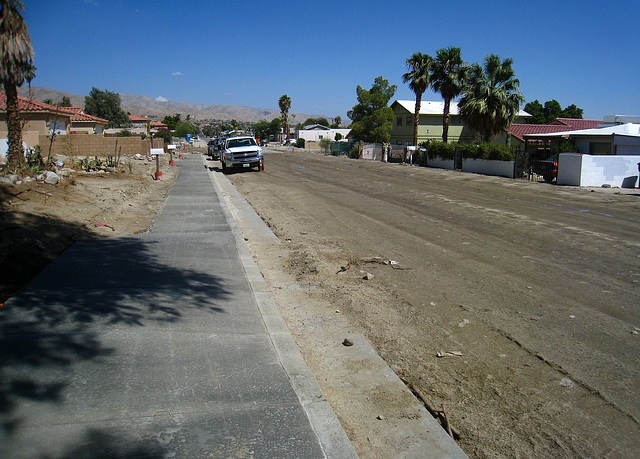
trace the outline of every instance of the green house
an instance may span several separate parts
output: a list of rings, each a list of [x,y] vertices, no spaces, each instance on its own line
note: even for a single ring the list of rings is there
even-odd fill
[[[391,106],[395,116],[390,141],[392,145],[413,145],[415,100],[395,100]],[[431,101],[421,101],[418,133],[418,144],[427,140],[442,140],[444,101],[437,102]],[[449,143],[464,143],[471,142],[477,134],[467,127],[462,122],[458,113],[458,106],[456,102],[451,102],[450,111],[450,119],[448,137]],[[513,123],[524,123],[531,115],[521,110]]]

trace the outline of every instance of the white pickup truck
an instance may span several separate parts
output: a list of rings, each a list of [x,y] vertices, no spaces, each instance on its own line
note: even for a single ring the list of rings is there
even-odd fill
[[[221,164],[223,172],[227,172],[234,168],[248,168],[257,167],[261,172],[263,169],[263,156],[261,148],[253,137],[246,136],[240,137],[230,137],[225,140],[224,148],[220,157]]]

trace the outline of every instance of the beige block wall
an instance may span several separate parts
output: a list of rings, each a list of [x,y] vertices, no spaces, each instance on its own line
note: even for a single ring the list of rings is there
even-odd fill
[[[130,155],[141,154],[145,156],[149,154],[150,144],[149,140],[143,140],[139,137],[104,137],[100,135],[60,135],[55,137],[51,146],[51,154],[54,155],[58,154],[72,156],[100,156],[113,155],[116,150],[116,141],[117,143],[117,149],[124,155]],[[39,142],[43,156],[48,155],[51,141],[51,136],[47,135],[40,135]],[[162,139],[153,139],[153,148],[163,148],[164,144]]]

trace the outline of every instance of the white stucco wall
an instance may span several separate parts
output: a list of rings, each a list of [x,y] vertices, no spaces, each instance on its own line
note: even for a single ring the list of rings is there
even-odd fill
[[[444,159],[440,157],[436,157],[434,158],[428,158],[427,163],[428,167],[441,168],[441,169],[454,170],[454,160]]]
[[[588,186],[600,186],[607,184],[613,187],[630,188],[637,186],[638,172],[638,164],[640,160],[640,156],[628,155],[586,155],[563,154],[559,155],[557,185]]]
[[[476,173],[495,176],[499,176],[513,178],[514,172],[514,161],[508,161],[486,160],[474,159],[463,159],[462,166],[462,171],[467,172]]]

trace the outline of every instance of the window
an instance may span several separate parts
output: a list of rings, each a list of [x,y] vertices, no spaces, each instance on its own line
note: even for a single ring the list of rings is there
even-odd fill
[[[412,116],[407,116],[406,119],[406,125],[408,126],[412,124],[413,122]]]
[[[397,126],[402,126],[402,116],[398,116],[397,119]]]
[[[397,140],[397,145],[402,145],[402,141],[401,140]]]
[[[320,141],[321,140],[323,139],[323,135],[320,135],[318,136]]]
[[[589,142],[589,154],[594,155],[611,155],[611,143],[607,142]]]

